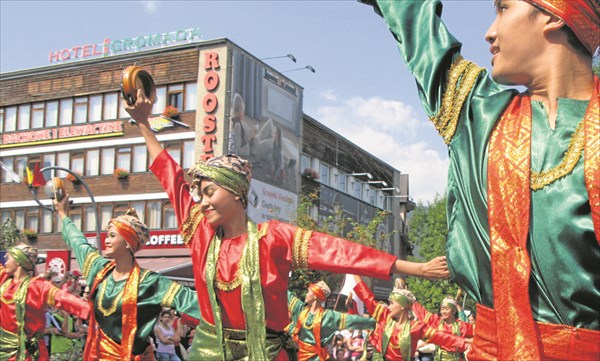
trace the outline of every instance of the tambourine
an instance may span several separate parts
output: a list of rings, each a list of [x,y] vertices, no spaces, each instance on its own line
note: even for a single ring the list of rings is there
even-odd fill
[[[146,97],[148,97],[153,103],[156,99],[156,87],[153,79],[151,75],[141,67],[134,65],[126,68],[123,72],[121,86],[121,93],[127,104],[132,105],[136,103],[138,89],[142,89]]]
[[[52,180],[48,181],[45,187],[45,191],[47,196],[53,199],[56,199],[59,203],[65,196],[64,183],[62,179],[58,177],[53,177]]]

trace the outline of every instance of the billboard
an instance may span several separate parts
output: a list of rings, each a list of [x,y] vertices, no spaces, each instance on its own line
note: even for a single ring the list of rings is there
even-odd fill
[[[253,178],[249,199],[248,216],[256,222],[262,222],[274,218],[288,222],[294,219],[297,206],[300,177],[299,172],[300,138],[302,110],[302,88],[288,79],[259,62],[238,48],[234,48],[232,52],[231,67],[231,83],[229,104],[227,152],[236,154],[250,161],[253,166]]]

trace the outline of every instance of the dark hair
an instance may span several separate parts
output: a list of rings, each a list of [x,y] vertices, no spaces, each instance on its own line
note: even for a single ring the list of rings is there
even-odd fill
[[[575,51],[581,55],[587,56],[591,58],[593,54],[587,49],[579,39],[574,32],[569,26],[565,24],[560,30],[566,35],[567,41]],[[529,18],[532,20],[536,18],[541,12],[548,15],[553,15],[547,11],[543,8],[536,4],[531,4],[532,8],[529,14]]]
[[[161,310],[160,317],[161,319],[165,314],[169,314],[167,315],[171,316],[171,311],[169,310],[163,310],[162,312]]]

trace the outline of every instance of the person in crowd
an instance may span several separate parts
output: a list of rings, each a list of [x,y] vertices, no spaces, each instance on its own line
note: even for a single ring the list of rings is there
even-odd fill
[[[366,341],[362,330],[358,329],[360,330],[355,330],[350,338],[348,338],[346,342],[348,350],[350,351],[350,359],[353,361],[358,361],[362,357],[364,350],[364,345]]]
[[[57,310],[51,315],[61,327],[58,327],[54,324],[51,326],[53,330],[50,339],[50,361],[75,361],[80,355],[81,349],[80,338],[82,337],[82,333],[76,327],[77,320],[70,316],[68,313],[61,310]]]
[[[288,292],[289,302],[294,305],[291,310],[292,328],[292,338],[298,345],[298,360],[301,361],[325,361],[328,357],[327,345],[331,343],[336,331],[349,328],[356,329],[373,329],[375,325],[374,320],[365,318],[360,315],[352,315],[324,308],[323,306],[327,298],[331,293],[327,284],[324,281],[320,281],[315,284],[309,284],[304,302],[301,301],[290,292]]]
[[[376,302],[372,292],[359,276],[354,276],[357,284],[354,288],[354,293],[364,304],[367,310],[377,322],[376,328],[369,338],[375,349],[374,354],[386,360],[411,360],[416,350],[419,340],[459,349],[462,353],[468,349],[468,342],[463,338],[437,330],[417,320],[411,320],[411,308],[415,300],[413,294],[406,289],[393,289],[389,297],[389,306]]]
[[[398,45],[403,59],[416,79],[424,109],[449,148],[448,209],[449,230],[446,248],[452,277],[477,304],[478,322],[470,360],[483,359],[594,359],[600,352],[600,321],[597,301],[600,297],[600,274],[596,265],[600,264],[600,128],[600,83],[592,68],[592,57],[600,42],[600,12],[597,0],[495,0],[496,17],[485,35],[492,57],[492,73],[461,57],[461,43],[452,36],[442,21],[441,1],[412,1],[362,0],[371,4],[387,23]],[[523,93],[504,85],[526,87]]]
[[[251,359],[286,359],[287,338],[283,330],[289,322],[287,304],[288,275],[292,269],[318,269],[341,273],[352,272],[387,279],[391,273],[403,273],[418,277],[443,278],[448,277],[444,256],[425,263],[416,263],[399,260],[395,256],[346,240],[273,220],[259,225],[249,220],[246,213],[251,177],[251,164],[237,155],[226,155],[199,162],[190,170],[193,180],[191,185],[185,181],[183,170],[162,147],[147,122],[154,103],[140,90],[135,105],[123,105],[135,121],[145,139],[150,156],[153,160],[151,168],[163,186],[175,211],[182,236],[191,253],[196,286],[202,314],[190,357],[197,359],[215,358],[229,360],[247,357]]]
[[[133,208],[110,221],[105,242],[104,258],[89,242],[68,216],[70,205],[68,193],[60,202],[54,199],[54,208],[62,220],[62,237],[75,254],[77,261],[90,288],[88,299],[91,309],[88,331],[84,353],[84,360],[150,360],[154,357],[152,347],[148,339],[156,320],[156,315],[165,307],[171,307],[199,318],[199,307],[196,292],[152,271],[139,268],[135,255],[149,239],[149,231],[145,224],[141,222]]]
[[[235,93],[232,98],[232,113],[228,148],[230,152],[237,154],[243,157],[248,157],[250,154],[250,145],[252,137],[250,130],[251,124],[248,124],[245,120],[245,102],[243,98],[239,93]]]
[[[4,266],[0,264],[0,360],[49,360],[49,356],[44,338],[44,330],[46,326],[46,318],[45,313],[48,307],[55,307],[83,318],[88,318],[90,312],[89,305],[85,302],[63,290],[56,287],[49,281],[40,277],[34,277],[38,251],[34,247],[21,243],[8,250]]]
[[[156,351],[156,361],[180,361],[180,359],[176,353],[175,348],[181,341],[180,337],[177,333],[177,330],[172,326],[173,317],[170,310],[164,310],[160,312],[159,321],[154,328],[154,332],[156,339],[157,346]]]
[[[473,338],[473,325],[463,321],[458,318],[458,305],[455,299],[447,295],[443,300],[440,306],[440,316],[430,312],[417,301],[413,302],[412,306],[412,310],[415,316],[422,322],[433,328],[435,328],[442,332],[455,335],[464,338]],[[459,348],[454,348],[443,346],[436,347],[435,358],[441,360],[464,361],[464,356]]]

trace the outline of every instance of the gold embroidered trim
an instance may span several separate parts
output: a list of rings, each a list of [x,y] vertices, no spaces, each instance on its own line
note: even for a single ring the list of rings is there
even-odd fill
[[[187,219],[184,223],[181,231],[183,238],[184,242],[188,247],[200,223],[204,216],[202,212],[199,204],[194,204],[191,209]]]
[[[113,301],[109,308],[105,308],[103,305],[104,296],[106,288],[107,281],[105,280],[101,285],[98,294],[97,307],[100,312],[106,317],[112,315],[116,310],[118,306],[120,300],[123,298],[124,288],[120,291]]]
[[[436,332],[436,330],[430,327],[429,326],[423,336],[423,341],[428,342],[431,338]]]
[[[101,257],[98,253],[94,252],[88,254],[84,262],[82,272],[85,278],[88,278],[91,268],[95,260]]]
[[[579,161],[583,152],[585,144],[584,122],[582,120],[579,124],[576,130],[571,137],[570,143],[563,159],[559,165],[549,170],[538,172],[531,172],[530,186],[533,191],[539,190],[559,179],[571,173]]]
[[[258,240],[259,238],[259,240],[267,235],[268,225],[268,223],[263,223],[259,231]]]
[[[346,329],[347,327],[347,314],[342,312],[340,320],[340,325],[339,329],[342,330]]]
[[[48,306],[54,307],[56,302],[55,297],[56,293],[59,289],[55,287],[51,287],[49,291],[47,296],[47,300],[46,302]]]
[[[430,117],[436,129],[443,139],[446,144],[449,144],[455,132],[463,105],[468,95],[471,91],[475,83],[480,72],[484,70],[473,63],[459,56],[451,67],[449,71],[441,106],[437,115]]]
[[[384,309],[386,308],[384,304],[380,303],[378,303],[375,308],[373,316],[374,319],[377,320],[379,319]]]
[[[161,306],[171,308],[175,297],[181,288],[181,284],[174,282],[172,282],[167,291],[165,295],[161,301]]]
[[[308,250],[310,242],[310,238],[312,235],[312,231],[303,229],[298,227],[295,232],[294,238],[292,260],[292,267],[295,269],[308,269]]]

